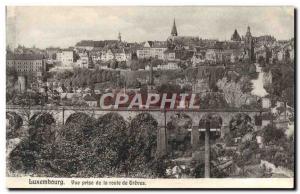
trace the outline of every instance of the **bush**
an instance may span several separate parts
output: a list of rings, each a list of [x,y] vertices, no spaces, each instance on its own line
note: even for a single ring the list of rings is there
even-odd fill
[[[128,143],[128,161],[130,165],[129,169],[131,173],[140,173],[142,172],[151,174],[149,167],[153,161],[154,163],[157,144],[157,127],[158,123],[150,114],[146,113],[141,113],[132,120],[130,124]]]
[[[268,144],[273,142],[274,143],[278,142],[280,139],[285,137],[285,134],[283,129],[279,129],[275,127],[272,126],[272,125],[268,125],[264,127],[263,132],[263,136],[265,143],[267,143]]]

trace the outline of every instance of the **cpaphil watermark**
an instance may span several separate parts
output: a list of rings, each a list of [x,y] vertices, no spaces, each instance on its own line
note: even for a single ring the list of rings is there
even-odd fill
[[[131,95],[124,93],[120,93],[116,94],[112,93],[104,93],[100,98],[100,108],[105,109],[118,109],[122,108],[131,109],[147,109],[151,108],[168,109],[200,109],[199,100],[199,96],[196,94],[181,93],[179,94],[175,93],[169,94],[171,93],[161,93],[163,94],[150,93],[143,95],[140,93],[136,93]]]

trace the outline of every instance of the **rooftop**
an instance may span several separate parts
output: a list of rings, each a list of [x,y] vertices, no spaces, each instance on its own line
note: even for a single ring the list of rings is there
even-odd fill
[[[38,54],[7,54],[6,57],[7,60],[40,60],[45,59],[44,55]]]

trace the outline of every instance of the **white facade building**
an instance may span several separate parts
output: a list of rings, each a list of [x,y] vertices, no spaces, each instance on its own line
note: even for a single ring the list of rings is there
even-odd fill
[[[155,41],[157,42],[147,41],[144,45],[143,49],[141,49],[137,50],[137,57],[140,59],[146,58],[150,58],[150,57],[159,59],[163,60],[164,58],[164,53],[167,49],[165,42],[161,42]]]
[[[158,64],[157,69],[166,70],[179,69],[178,65],[176,64],[178,63],[169,62],[166,64],[159,65]]]
[[[123,49],[109,49],[105,51],[102,51],[101,56],[101,61],[108,62],[106,61],[115,60],[119,62],[126,61],[127,61],[131,59],[131,53],[129,52],[125,52],[125,50]]]
[[[71,67],[73,63],[74,59],[74,54],[72,50],[63,50],[57,53],[57,61],[60,62],[61,62],[62,67]]]
[[[79,57],[80,57],[77,61],[77,63],[76,61],[78,67],[81,68],[88,68],[89,66],[89,58],[87,53],[79,53]]]

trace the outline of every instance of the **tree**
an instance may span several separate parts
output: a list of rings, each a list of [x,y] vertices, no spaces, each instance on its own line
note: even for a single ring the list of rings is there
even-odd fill
[[[171,151],[172,157],[176,158],[179,157],[183,157],[187,155],[185,154],[191,154],[190,149],[191,151],[191,146],[190,142],[191,136],[190,132],[188,131],[192,126],[192,121],[190,117],[188,115],[179,113],[171,117],[171,121],[167,123],[167,127],[168,133],[167,131],[168,137],[168,142],[170,143],[171,147]]]
[[[146,65],[148,65],[150,63],[150,59],[140,59],[136,60],[133,60],[129,61],[129,65],[131,70],[134,71],[141,69],[145,69]]]
[[[16,171],[20,171],[24,173],[28,173],[30,172],[38,175],[42,175],[51,176],[51,173],[45,173],[46,170],[47,172],[49,160],[54,160],[54,155],[52,151],[53,146],[56,138],[55,131],[55,122],[52,116],[47,113],[43,114],[37,114],[32,117],[29,122],[29,132],[28,137],[23,139],[19,145],[10,153],[9,158],[9,167],[12,172]]]
[[[267,87],[266,88],[267,91],[274,100],[279,100],[289,103],[287,104],[293,107],[294,105],[294,79],[295,81],[294,74],[294,64],[289,62],[287,62],[283,64],[280,63],[276,63],[272,66],[265,70],[263,71],[270,71],[272,75],[272,83]]]
[[[158,93],[165,93],[172,94],[176,93],[177,94],[181,92],[181,90],[180,86],[175,84],[171,84],[167,83],[168,84],[162,84],[159,86],[157,88]]]
[[[284,165],[283,166],[287,167],[289,169],[294,170],[294,162],[295,164],[294,159],[295,154],[294,145],[295,145],[294,136],[290,136],[286,142],[285,140],[286,144],[284,144],[284,150],[286,154],[286,161]]]
[[[157,169],[157,165],[154,164],[158,162],[155,158],[157,143],[157,128],[158,122],[148,113],[141,113],[134,118],[130,123],[129,142],[128,164],[130,164],[130,173],[135,174],[149,174],[153,173],[153,169]],[[155,172],[161,173],[159,170]]]
[[[255,162],[256,155],[258,152],[259,148],[255,138],[253,138],[253,139],[242,142],[239,145],[239,152],[240,154],[235,157],[234,158],[235,163],[240,167],[242,168],[242,172],[241,176],[245,176],[245,166],[246,166],[254,162]]]
[[[204,170],[205,166],[204,163],[198,163],[200,164],[196,165],[193,175],[195,178],[204,178]]]
[[[250,93],[253,89],[253,82],[252,84],[251,80],[249,76],[244,76],[240,79],[241,87],[241,91],[244,93]]]
[[[248,133],[253,131],[253,125],[251,121],[251,118],[246,114],[241,114],[243,113],[235,115],[230,121],[229,124],[229,128],[231,132],[234,137],[242,137]]]
[[[55,121],[52,115],[46,112],[43,113],[37,114],[36,114],[30,119],[29,124],[29,136],[31,141],[35,141],[39,144],[48,143],[54,142],[56,137],[55,135],[55,131],[53,127],[50,126],[55,125]]]
[[[9,125],[6,131],[7,137],[8,138],[14,138],[19,137],[20,133],[20,128],[22,127],[23,123],[23,119],[17,114],[13,112],[6,112],[6,118],[9,119]]]
[[[270,143],[277,143],[280,139],[285,137],[285,134],[283,129],[279,129],[269,124],[270,125],[265,126],[263,130],[263,136],[265,143],[269,144]]]
[[[121,61],[118,66],[120,67],[118,68],[125,69],[127,68],[126,62],[125,61]]]
[[[185,69],[188,68],[187,62],[182,62],[181,60],[178,64],[178,65],[181,69]]]
[[[118,67],[118,63],[115,59],[111,61],[109,67],[113,69],[119,68]]]
[[[217,83],[217,87],[221,90],[223,90],[225,98],[228,103],[231,107],[235,107],[238,108],[245,104],[249,97],[249,94],[243,93],[242,89],[241,88],[241,84],[238,82],[230,81],[229,83],[225,77],[223,79],[218,81]],[[247,88],[246,90],[248,90]],[[245,91],[245,88],[244,89]]]
[[[199,73],[198,69],[193,68],[189,67],[191,68],[186,68],[184,71],[185,78],[188,80],[193,81],[197,80],[199,76],[198,73]]]
[[[201,97],[200,100],[200,108],[205,109],[221,108],[225,108],[228,107],[228,104],[222,93],[208,93]]]
[[[67,120],[65,125],[61,128],[55,145],[51,151],[55,154],[55,158],[50,161],[49,164],[51,171],[57,173],[58,175],[67,177],[74,176],[89,176],[89,160],[93,161],[94,152],[91,148],[90,143],[95,127],[96,120],[83,113],[73,113]]]
[[[112,175],[116,176],[115,172],[116,173],[121,173],[124,171],[124,167],[123,162],[127,159],[128,155],[128,147],[127,143],[128,139],[127,134],[127,125],[123,118],[119,115],[115,113],[109,113],[99,118],[97,122],[96,129],[91,140],[91,145],[93,150],[95,154],[94,156],[97,161],[93,168],[98,170],[94,173],[101,175]]]
[[[17,75],[18,75],[15,67],[13,67],[7,66],[6,69],[6,76],[11,76],[15,78],[16,79],[17,79]]]
[[[66,139],[67,140],[71,141],[75,141],[79,143],[79,144],[84,143],[85,140],[88,140],[91,135],[92,135],[94,127],[96,122],[95,119],[84,113],[82,113],[78,112],[71,115],[67,118],[64,128],[62,130],[63,135]]]

